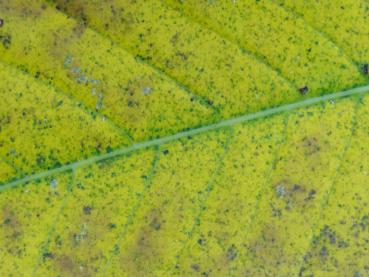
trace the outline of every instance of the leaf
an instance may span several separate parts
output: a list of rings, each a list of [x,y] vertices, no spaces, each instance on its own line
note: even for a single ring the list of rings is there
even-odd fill
[[[0,31],[0,204],[0,274],[6,276],[192,276],[366,276],[369,272],[367,244],[369,226],[368,193],[367,184],[369,168],[368,149],[369,91],[367,71],[369,57],[368,2],[350,0],[322,3],[314,1],[196,1],[148,0],[128,1],[0,0],[0,16],[3,21]]]

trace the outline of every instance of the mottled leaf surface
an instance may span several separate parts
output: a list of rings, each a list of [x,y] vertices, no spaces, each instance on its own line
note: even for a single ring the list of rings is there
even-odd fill
[[[296,1],[280,0],[200,0],[101,0],[0,0],[0,276],[356,276],[369,276],[369,93],[369,3],[365,0]]]

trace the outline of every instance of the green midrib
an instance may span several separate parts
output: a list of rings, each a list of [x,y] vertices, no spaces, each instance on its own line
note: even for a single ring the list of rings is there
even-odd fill
[[[155,139],[145,141],[133,144],[133,145],[121,148],[108,153],[96,156],[69,164],[56,168],[34,174],[26,176],[20,179],[5,184],[0,187],[0,192],[7,189],[35,180],[53,175],[59,173],[75,169],[76,168],[92,164],[112,158],[123,155],[146,148],[160,145],[186,137],[195,135],[219,129],[241,123],[262,118],[276,114],[308,106],[322,102],[365,93],[369,91],[369,85],[363,86],[343,91],[333,93],[300,101],[293,103],[284,105],[249,114],[245,114],[243,115],[204,126],[188,130],[179,132],[175,134]]]

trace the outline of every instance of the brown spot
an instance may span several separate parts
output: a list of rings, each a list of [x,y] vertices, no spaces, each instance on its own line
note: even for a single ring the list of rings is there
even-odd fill
[[[128,107],[128,109],[125,109],[123,116],[128,119],[132,124],[140,122],[144,116],[144,111],[143,107],[145,103],[145,98],[149,97],[153,92],[154,88],[151,75],[142,75],[130,80],[126,84],[121,87],[122,91],[119,97],[114,100],[116,102],[125,103]]]
[[[83,35],[86,30],[87,29],[86,24],[85,24],[78,22],[73,28],[73,30],[72,28],[74,34],[79,38]]]
[[[14,212],[11,206],[6,206],[4,207],[3,207],[1,219],[0,226],[3,232],[2,236],[5,242],[5,243],[8,253],[15,255],[21,253],[22,249],[18,244],[20,243],[20,240],[23,234],[21,224]]]
[[[83,1],[79,0],[72,1],[66,0],[55,0],[56,5],[56,9],[64,12],[76,18],[81,21],[85,24],[87,23],[87,18],[85,14],[84,8]]]
[[[153,209],[146,214],[145,218],[145,222],[140,228],[137,232],[135,241],[126,246],[126,248],[121,253],[120,259],[121,267],[126,269],[127,274],[131,276],[145,276],[150,275],[149,266],[151,263],[155,263],[163,254],[160,245],[158,245],[158,241],[162,241],[157,237],[160,237],[160,231],[164,223],[161,219],[161,213],[157,209]]]
[[[307,190],[302,184],[294,183],[288,179],[284,179],[274,185],[276,194],[279,200],[284,202],[284,208],[288,210],[292,209],[296,207],[304,207],[308,204],[306,200],[311,200],[315,196],[316,190],[309,190],[309,193]],[[278,208],[273,207],[274,210]]]
[[[60,276],[73,276],[88,277],[93,276],[88,268],[84,265],[79,264],[77,261],[70,257],[66,255],[60,255],[62,256],[56,258],[55,260],[56,266],[59,272],[64,273]]]
[[[272,267],[276,268],[282,261],[283,257],[285,256],[284,251],[284,240],[283,236],[280,236],[278,230],[273,223],[269,223],[264,225],[261,231],[259,236],[251,240],[249,247],[250,253],[254,258],[252,262],[255,263],[255,266],[268,264],[268,267]]]
[[[20,230],[20,223],[18,220],[18,219],[14,213],[9,207],[5,207],[3,211],[3,220],[2,227],[8,230],[8,237],[9,237],[14,240],[16,240],[22,234]]]
[[[305,150],[304,152],[306,156],[309,156],[319,152],[321,149],[319,144],[317,138],[313,137],[307,138],[309,137],[305,137],[302,141],[302,144]]]

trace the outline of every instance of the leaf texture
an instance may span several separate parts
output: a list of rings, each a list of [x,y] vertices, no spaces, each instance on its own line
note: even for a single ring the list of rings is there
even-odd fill
[[[0,73],[0,248],[0,276],[365,276],[369,274],[368,235],[369,226],[368,189],[369,159],[366,154],[369,150],[369,82],[367,71],[369,56],[368,2],[346,0],[323,3],[314,1],[210,1],[134,0],[84,1],[0,0]]]

